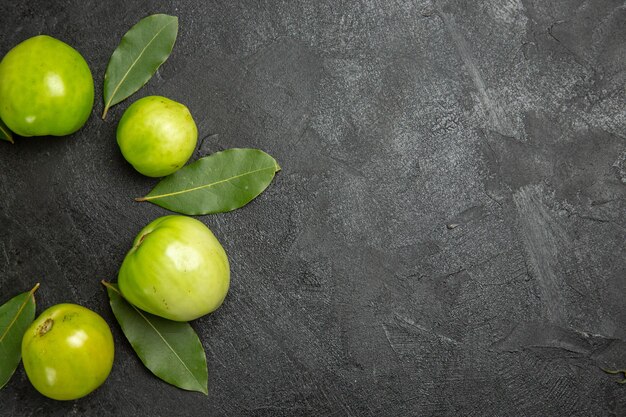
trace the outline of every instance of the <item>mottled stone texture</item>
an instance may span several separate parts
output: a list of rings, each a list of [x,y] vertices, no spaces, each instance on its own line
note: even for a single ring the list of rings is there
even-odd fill
[[[0,300],[40,283],[38,310],[60,302],[77,302],[100,312],[112,326],[117,348],[114,370],[104,386],[84,400],[62,403],[44,399],[30,386],[21,367],[0,396],[0,415],[184,416],[626,416],[626,390],[600,368],[626,367],[626,246],[626,5],[622,0],[365,1],[39,1],[0,4],[0,54],[30,36],[45,32],[75,46],[89,62],[97,83],[95,112],[83,130],[68,138],[19,139],[15,145],[0,143]],[[181,391],[158,380],[143,368],[113,319],[100,279],[112,280],[136,232],[166,210],[131,200],[146,193],[156,181],[137,174],[122,158],[115,142],[116,123],[133,100],[153,93],[186,103],[197,120],[201,140],[196,157],[229,147],[260,147],[276,157],[283,169],[267,192],[241,211],[201,218],[223,242],[232,262],[232,289],[222,309],[193,323],[207,350],[210,396]],[[146,14],[167,12],[180,17],[180,34],[172,56],[140,94],[113,108],[102,122],[101,85],[108,58],[127,29]]]

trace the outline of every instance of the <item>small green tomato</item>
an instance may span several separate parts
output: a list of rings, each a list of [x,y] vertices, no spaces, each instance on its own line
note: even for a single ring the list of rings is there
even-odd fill
[[[187,216],[170,215],[156,219],[145,227],[136,238],[132,248],[127,254],[119,271],[118,282],[120,291],[127,300],[139,308],[153,314],[176,321],[189,321],[214,311],[221,305],[228,291],[230,279],[229,263],[224,249],[213,234],[202,222]]]
[[[149,177],[160,177],[168,175],[178,170],[188,161],[196,147],[198,133],[196,125],[187,107],[168,98],[157,96],[148,96],[133,103],[124,113],[117,128],[117,142],[125,159],[139,172]]]
[[[114,355],[114,345],[110,328],[100,315],[84,307],[73,304],[58,304],[44,311],[29,327],[22,340],[22,359],[26,373],[31,383],[41,394],[56,400],[73,400],[87,395],[100,386],[106,379],[111,371]]]
[[[85,124],[92,110],[94,99],[94,87],[92,75],[86,61],[75,49],[61,41],[46,35],[39,35],[22,42],[9,51],[0,63],[0,117],[11,130],[20,136],[64,136],[75,132]]]

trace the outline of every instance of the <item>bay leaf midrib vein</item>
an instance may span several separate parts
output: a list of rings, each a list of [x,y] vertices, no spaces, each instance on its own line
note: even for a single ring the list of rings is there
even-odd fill
[[[275,163],[274,165],[251,171],[246,172],[241,174],[226,178],[212,183],[206,184],[188,189],[183,190],[170,193],[163,194],[152,196],[147,196],[142,199],[148,201],[156,199],[164,198],[186,193],[195,191],[206,188],[212,187],[239,178],[259,172],[271,169],[273,170],[277,169]]]
[[[21,314],[21,313],[30,300],[30,298],[31,294],[29,292],[29,296],[27,296],[25,300],[21,305],[14,317],[0,337],[0,344],[1,344],[8,333],[17,320],[17,319]]]
[[[154,326],[147,317],[144,316],[136,307],[132,306],[137,312],[150,326],[154,331],[161,339],[180,362],[186,370],[196,381],[201,388],[204,385],[200,382],[182,359],[168,342]]]
[[[176,21],[172,19],[172,21],[163,26],[153,37],[146,45],[141,51],[137,58],[134,60],[112,93],[105,107],[110,107],[115,95],[121,86],[124,82],[130,72],[135,66],[140,59],[148,48],[153,42],[160,33],[164,30],[170,25]]]

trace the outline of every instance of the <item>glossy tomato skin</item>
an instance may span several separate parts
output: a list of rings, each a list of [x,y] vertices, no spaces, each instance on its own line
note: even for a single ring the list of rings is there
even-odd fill
[[[114,355],[113,339],[109,326],[102,317],[87,308],[74,304],[58,304],[44,311],[32,324],[25,333],[22,343],[22,359],[26,373],[31,383],[41,394],[56,400],[71,400],[83,397],[99,387],[106,379],[111,371]]]
[[[160,177],[168,175],[178,170],[188,161],[196,147],[198,134],[196,125],[187,107],[182,104],[161,96],[149,96],[141,99],[132,104],[124,113],[118,125],[117,132],[117,142],[124,157],[136,170],[144,175],[152,177]]]
[[[147,225],[138,235],[132,248],[126,256],[119,272],[118,283],[121,292],[128,301],[141,309],[153,314],[175,321],[189,321],[214,311],[221,305],[228,291],[230,280],[230,272],[228,258],[222,246],[209,229],[201,222],[191,217],[172,215],[159,218]]]
[[[83,126],[91,113],[94,100],[94,85],[90,70],[84,58],[75,49],[61,41],[46,35],[39,35],[26,40],[16,46],[6,54],[0,63],[0,117],[12,131],[21,136],[64,136],[75,132]]]

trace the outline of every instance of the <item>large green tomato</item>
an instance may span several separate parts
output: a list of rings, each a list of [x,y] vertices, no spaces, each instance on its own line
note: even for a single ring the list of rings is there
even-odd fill
[[[43,136],[48,135],[61,136],[73,133],[83,126],[91,113],[94,100],[94,83],[89,67],[79,52],[63,42],[45,35],[39,35],[20,43],[7,53],[0,63],[0,117],[11,130],[20,136]]]
[[[186,163],[194,151],[196,146],[198,133],[196,125],[187,107],[168,98],[157,96],[149,96],[141,99],[132,104],[124,113],[117,128],[117,142],[125,159],[139,172],[149,177],[160,177],[168,175],[176,171]]]
[[[228,291],[230,279],[230,270],[226,253],[214,235],[202,222],[187,216],[170,215],[156,219],[145,227],[136,238],[132,248],[127,254],[119,271],[118,282],[122,294],[130,303],[150,313],[176,321],[189,321],[214,311],[221,305]]]
[[[55,400],[71,400],[85,396],[97,388],[105,381],[111,370],[114,356],[114,345],[110,328],[100,315],[84,307],[73,304],[58,304],[46,310],[33,322],[24,335],[22,343],[22,359],[26,373],[33,386],[42,394]]]

